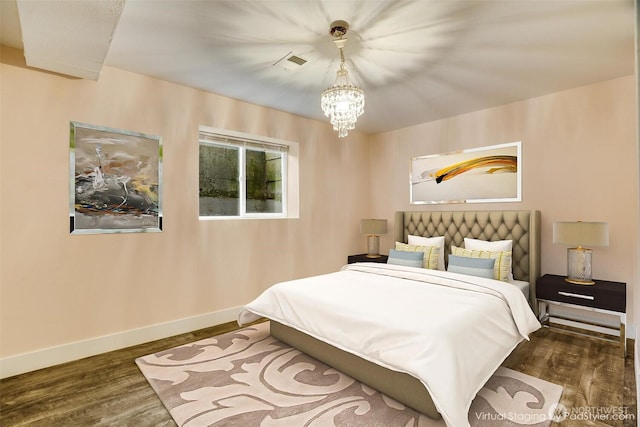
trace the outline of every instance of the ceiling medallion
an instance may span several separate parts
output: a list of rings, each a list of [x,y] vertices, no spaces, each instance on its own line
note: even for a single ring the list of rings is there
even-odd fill
[[[325,116],[329,117],[334,130],[338,131],[338,137],[342,138],[348,135],[348,131],[354,129],[357,119],[364,111],[365,102],[364,91],[350,82],[347,69],[346,70],[343,49],[347,41],[346,35],[349,25],[347,22],[340,20],[331,23],[330,32],[339,51],[340,55],[340,67],[336,74],[336,78],[333,85],[321,93],[321,106]]]

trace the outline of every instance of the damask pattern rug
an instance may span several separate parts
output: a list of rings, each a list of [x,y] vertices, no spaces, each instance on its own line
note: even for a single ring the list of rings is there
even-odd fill
[[[136,359],[136,363],[178,425],[186,427],[221,426],[240,426],[289,427],[294,426],[325,427],[329,426],[440,427],[445,425],[442,420],[433,420],[269,336],[269,323],[265,322],[249,327]],[[501,367],[480,391],[472,404],[469,416],[470,426],[549,426],[552,421],[563,387]]]

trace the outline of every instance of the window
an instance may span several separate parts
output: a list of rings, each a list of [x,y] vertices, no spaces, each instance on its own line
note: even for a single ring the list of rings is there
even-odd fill
[[[201,127],[199,134],[199,217],[204,218],[249,217],[259,218],[288,217],[289,172],[288,172],[290,143],[267,138],[255,137],[234,132],[223,131]]]

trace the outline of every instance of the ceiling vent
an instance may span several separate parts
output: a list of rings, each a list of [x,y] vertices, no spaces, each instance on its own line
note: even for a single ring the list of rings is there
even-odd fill
[[[300,66],[304,65],[307,61],[304,59],[300,57],[293,55],[292,55],[286,59],[286,60],[294,63]]]
[[[295,70],[307,63],[307,60],[293,54],[293,51],[291,51],[274,63],[273,66],[278,65],[287,71]]]

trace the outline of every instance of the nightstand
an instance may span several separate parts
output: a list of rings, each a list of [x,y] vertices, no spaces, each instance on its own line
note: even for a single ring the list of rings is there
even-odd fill
[[[564,276],[545,274],[536,281],[536,297],[538,301],[539,315],[540,322],[546,326],[550,326],[550,320],[554,318],[594,327],[596,331],[605,330],[607,335],[614,335],[619,336],[619,343],[623,357],[626,355],[626,336],[625,332],[626,318],[626,283],[600,280],[595,280],[595,285],[579,285],[566,282]],[[562,306],[614,316],[619,319],[619,329],[600,323],[574,319],[549,313],[550,305]],[[588,335],[597,338],[606,339],[600,336]],[[590,329],[586,329],[593,332],[594,328]]]
[[[380,257],[374,258],[370,258],[365,255],[367,254],[359,254],[355,255],[349,255],[348,258],[348,263],[366,262],[387,263],[388,257],[387,255],[380,255]]]

